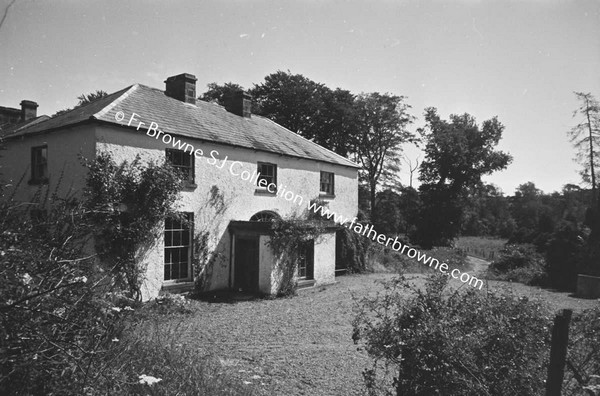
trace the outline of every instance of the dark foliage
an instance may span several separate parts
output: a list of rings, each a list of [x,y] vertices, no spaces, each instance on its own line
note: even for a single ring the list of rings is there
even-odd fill
[[[153,242],[162,230],[164,219],[169,216],[179,216],[172,208],[183,186],[182,176],[168,163],[157,165],[150,163],[144,166],[138,157],[133,161],[117,165],[109,153],[100,153],[94,161],[85,163],[88,168],[85,193],[85,204],[90,213],[90,220],[94,225],[93,233],[96,250],[105,264],[109,266],[115,282],[121,287],[126,288],[134,299],[141,298],[140,289],[145,271],[138,259]]]
[[[374,298],[362,299],[359,313],[354,322],[353,340],[362,344],[373,361],[373,367],[364,372],[365,382],[370,395],[501,395],[543,395],[549,339],[549,315],[540,304],[524,298],[473,291],[447,293],[444,288],[448,278],[439,276],[430,277],[424,291],[401,277],[385,284],[385,291]]]

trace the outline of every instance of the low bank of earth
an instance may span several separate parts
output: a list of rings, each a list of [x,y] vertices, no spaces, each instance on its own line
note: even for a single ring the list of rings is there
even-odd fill
[[[191,301],[193,314],[172,319],[182,323],[165,323],[172,331],[173,342],[181,343],[184,348],[193,348],[220,361],[223,369],[248,386],[255,386],[263,395],[362,395],[362,372],[370,363],[365,351],[358,351],[351,338],[354,302],[353,296],[358,298],[374,293],[382,288],[376,281],[391,279],[394,274],[376,274],[344,276],[337,278],[337,284],[320,288],[300,291],[298,296],[288,299],[241,301],[234,303],[212,303],[201,301]],[[485,286],[491,289],[508,289],[519,295],[540,298],[547,301],[553,309],[570,308],[578,311],[598,305],[597,300],[583,300],[570,297],[568,293],[556,293],[523,285],[492,281]],[[423,283],[424,275],[406,275],[419,283]]]

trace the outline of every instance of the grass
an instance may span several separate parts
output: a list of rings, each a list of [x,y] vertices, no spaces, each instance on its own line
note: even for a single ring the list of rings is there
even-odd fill
[[[431,272],[433,268],[418,261],[417,258],[411,258],[404,254],[382,246],[378,244],[372,244],[370,248],[368,261],[370,266],[374,272],[388,272],[418,274],[427,274]],[[458,268],[463,272],[467,272],[472,269],[464,254],[460,251],[456,249],[443,247],[438,247],[428,250],[423,250],[417,249],[419,253],[425,254],[429,257],[437,259],[441,263],[447,263],[450,269]]]
[[[456,243],[456,247],[462,250],[468,255],[492,261],[498,257],[500,251],[504,246],[507,241],[506,239],[493,238],[489,237],[484,237],[462,236],[457,239]]]
[[[335,285],[303,290],[295,298],[228,302],[189,301],[183,313],[149,317],[131,327],[128,340],[123,340],[124,345],[132,345],[120,361],[129,381],[136,382],[139,374],[153,375],[164,380],[151,387],[134,384],[127,388],[131,394],[196,394],[287,395],[328,394],[360,395],[363,391],[362,371],[369,366],[369,360],[364,351],[357,349],[352,340],[352,321],[356,307],[354,300],[380,291],[382,286],[376,281],[390,279],[395,274],[385,273],[339,276]],[[579,310],[596,306],[596,301],[575,299],[564,293],[556,293],[537,288],[504,282],[491,281],[485,286],[491,290],[505,289],[517,295],[544,300],[554,310],[569,308]],[[424,275],[408,275],[417,286],[424,284]],[[452,287],[465,287],[459,282],[451,282]],[[197,386],[197,393],[189,391]]]

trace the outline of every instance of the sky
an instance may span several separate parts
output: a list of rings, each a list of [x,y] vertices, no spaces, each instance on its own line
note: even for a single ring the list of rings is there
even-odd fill
[[[166,77],[187,72],[197,76],[197,94],[204,92],[208,83],[235,82],[248,89],[279,69],[302,75],[333,88],[343,88],[355,93],[380,91],[405,96],[416,119],[410,130],[424,126],[423,114],[425,107],[436,107],[443,118],[468,112],[480,123],[496,115],[505,128],[499,147],[514,157],[507,169],[485,177],[484,181],[498,185],[505,194],[513,194],[517,186],[532,180],[544,192],[560,191],[566,183],[580,184],[579,167],[573,160],[575,153],[566,132],[580,121],[572,115],[578,104],[573,91],[590,92],[600,99],[600,0],[460,1],[313,1],[210,0],[198,1],[66,1],[0,0],[0,19],[12,1],[0,30],[0,106],[19,108],[22,99],[38,101],[38,116],[76,105],[78,95],[101,89],[110,93],[136,83],[163,89]],[[406,156],[413,161],[424,156],[416,147],[405,147]],[[400,181],[410,183],[406,165]]]

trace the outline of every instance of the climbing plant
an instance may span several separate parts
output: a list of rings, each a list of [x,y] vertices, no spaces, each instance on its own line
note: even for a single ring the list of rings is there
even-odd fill
[[[310,240],[314,240],[317,244],[324,230],[324,222],[316,220],[306,220],[297,215],[293,215],[286,219],[278,218],[273,220],[270,237],[268,244],[273,251],[277,260],[278,268],[280,275],[280,280],[277,290],[276,296],[290,296],[295,294],[297,289],[297,280],[296,273],[302,244]]]
[[[114,282],[138,300],[141,296],[141,287],[146,268],[141,265],[139,260],[161,234],[164,219],[169,216],[178,217],[173,207],[178,198],[183,185],[182,177],[177,170],[167,163],[157,164],[153,163],[143,164],[138,155],[132,162],[125,161],[118,165],[109,152],[102,152],[92,161],[84,160],[84,164],[89,170],[84,194],[86,207],[94,227],[94,237],[96,250],[104,264],[108,265],[114,275]]]

